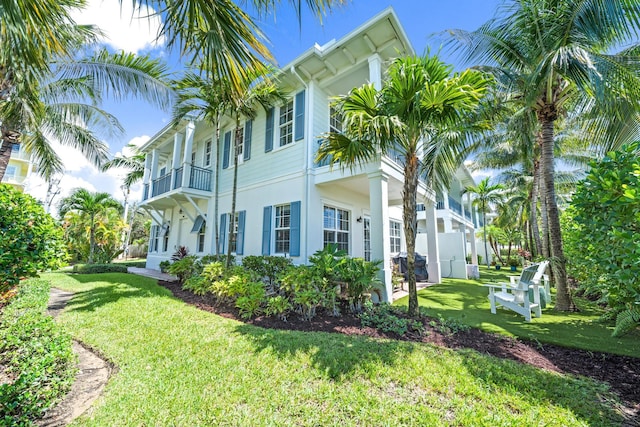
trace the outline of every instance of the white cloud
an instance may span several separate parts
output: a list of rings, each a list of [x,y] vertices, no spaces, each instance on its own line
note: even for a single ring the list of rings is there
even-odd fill
[[[148,49],[156,48],[164,45],[164,37],[158,38],[159,30],[161,26],[161,18],[157,15],[155,10],[147,6],[136,3],[136,9],[131,1],[105,0],[88,0],[86,8],[75,13],[73,17],[78,24],[90,24],[99,27],[104,34],[103,42],[118,50],[135,53]]]
[[[54,216],[57,216],[58,211],[57,206],[61,199],[70,195],[73,190],[77,188],[84,188],[95,193],[96,188],[92,183],[80,177],[66,174],[62,177],[59,184],[60,192],[54,199],[52,204],[50,213]],[[47,194],[48,184],[42,177],[34,174],[29,177],[29,184],[26,190],[26,192],[36,198],[36,199],[44,202]]]

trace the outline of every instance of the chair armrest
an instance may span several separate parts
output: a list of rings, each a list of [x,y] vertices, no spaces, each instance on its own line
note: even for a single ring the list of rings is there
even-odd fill
[[[495,288],[500,288],[503,292],[507,292],[505,291],[510,290],[516,289],[516,287],[504,282],[500,282],[502,283],[490,284],[484,284],[481,286],[497,289]]]

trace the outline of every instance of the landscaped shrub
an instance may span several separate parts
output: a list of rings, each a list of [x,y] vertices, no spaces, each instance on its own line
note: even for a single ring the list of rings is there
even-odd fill
[[[291,259],[289,258],[274,256],[247,256],[243,258],[242,263],[243,267],[253,272],[268,285],[270,292],[275,293],[279,292],[278,277],[292,265]]]
[[[239,310],[241,318],[250,318],[256,315],[260,312],[262,303],[263,303],[266,295],[264,284],[260,282],[250,282],[245,285],[241,295],[240,294],[236,300],[236,306]]]
[[[345,284],[345,290],[351,311],[355,313],[362,311],[362,305],[369,296],[369,292],[383,283],[378,279],[379,266],[382,261],[374,262],[368,262],[361,258],[344,258],[339,262],[335,268],[335,274],[339,280]]]
[[[276,316],[282,320],[286,322],[288,313],[292,308],[292,306],[288,299],[283,296],[277,295],[278,296],[268,297],[265,312],[266,316]]]
[[[55,323],[51,317],[44,314],[49,296],[49,284],[45,281],[33,279],[20,283],[18,294],[0,314],[0,365],[6,367],[6,372],[13,381],[0,385],[0,425],[30,425],[30,421],[41,417],[43,413],[61,399],[70,388],[75,372],[75,356],[72,350],[70,337]]]
[[[128,267],[119,263],[117,264],[77,264],[73,266],[73,273],[86,274],[111,273],[111,272],[126,273],[128,272]]]
[[[219,262],[226,263],[226,255],[222,255],[210,254],[209,255],[205,255],[200,259],[200,263],[204,266],[215,262]],[[231,264],[235,264],[235,258],[233,255],[231,258]]]
[[[0,294],[18,283],[21,278],[37,276],[38,272],[61,267],[66,259],[63,238],[63,231],[36,201],[33,197],[17,191],[11,186],[4,184],[0,184]]]
[[[387,333],[392,333],[401,336],[410,331],[415,331],[422,332],[422,324],[418,321],[400,316],[401,312],[387,303],[383,303],[375,305],[370,301],[364,303],[363,311],[358,314],[363,326],[368,326],[373,327]]]
[[[578,184],[576,192],[572,198],[572,209],[565,219],[565,237],[568,257],[570,257],[569,272],[580,281],[580,286],[586,293],[599,296],[600,302],[606,304],[610,308],[612,317],[619,317],[620,313],[625,313],[614,333],[618,335],[634,328],[639,324],[632,320],[640,317],[640,264],[638,260],[640,253],[640,164],[638,160],[640,153],[640,141],[625,146],[619,151],[611,152],[599,162],[592,162],[590,171],[584,181]]]
[[[117,264],[122,265],[129,267],[142,268],[146,268],[146,261],[126,261],[122,262],[118,262]]]
[[[337,293],[334,288],[330,290],[326,279],[317,274],[313,266],[291,266],[281,277],[281,289],[293,304],[295,310],[306,320],[312,319],[315,315],[317,307],[324,304],[326,306],[332,304],[335,312],[335,296]]]
[[[180,284],[184,284],[186,280],[200,273],[201,265],[199,264],[199,260],[197,256],[193,255],[188,255],[172,263],[168,268],[168,272],[173,275],[177,276]]]
[[[194,276],[187,279],[182,286],[183,289],[188,290],[192,292],[196,295],[201,295],[199,296],[205,295],[210,292],[210,285],[204,277],[200,276]]]

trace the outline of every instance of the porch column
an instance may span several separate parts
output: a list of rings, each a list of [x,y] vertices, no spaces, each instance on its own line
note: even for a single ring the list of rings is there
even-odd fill
[[[473,227],[469,227],[468,229],[470,233],[471,247],[471,264],[474,264],[479,265],[478,260],[477,249],[475,232],[475,228]]]
[[[158,149],[153,149],[151,153],[151,178],[150,176],[151,181],[154,181],[158,176],[159,154],[157,150]]]
[[[442,217],[443,219],[444,233],[448,233],[453,232],[452,222],[449,201],[449,197],[448,193],[443,193],[443,202],[444,208]]]
[[[383,301],[392,302],[393,287],[391,279],[392,275],[390,249],[389,215],[388,210],[388,176],[381,171],[377,171],[368,175],[370,191],[371,245],[371,260],[383,260],[383,262],[380,273],[380,280],[384,283],[384,288],[382,297]]]
[[[432,200],[425,200],[426,225],[428,258],[427,267],[429,279],[429,282],[440,283],[442,279],[441,275],[440,266],[437,223],[436,206]]]
[[[171,183],[173,189],[178,188],[182,183],[175,182],[177,170],[181,167],[180,160],[180,155],[182,147],[182,143],[184,138],[183,135],[178,132],[174,133],[174,139],[172,163],[172,179],[175,181]]]
[[[191,158],[193,147],[193,138],[195,126],[193,122],[189,122],[186,127],[185,132],[185,141],[183,161],[183,169],[182,186],[188,189],[189,185],[189,181],[191,173]]]
[[[368,58],[369,70],[369,82],[373,83],[375,90],[380,90],[382,86],[382,62],[381,58],[378,54],[374,54]]]
[[[145,157],[145,164],[143,178],[143,185],[148,185],[150,181],[151,172],[152,164],[152,153],[148,153]]]

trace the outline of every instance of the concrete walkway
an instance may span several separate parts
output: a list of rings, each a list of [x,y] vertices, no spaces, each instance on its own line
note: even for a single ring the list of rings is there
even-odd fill
[[[405,281],[402,285],[402,287],[398,289],[394,289],[393,296],[393,301],[408,295],[408,285]],[[417,282],[416,285],[417,290],[423,289],[430,286],[432,286],[436,283],[421,282]]]
[[[157,280],[169,281],[170,282],[178,280],[177,277],[169,274],[163,273],[159,271],[145,268],[132,267],[128,267],[128,271],[129,273],[143,276],[156,279]]]
[[[78,372],[70,390],[63,401],[47,412],[43,418],[37,421],[37,426],[52,427],[65,426],[88,410],[92,404],[101,394],[113,370],[111,365],[75,340],[72,347],[78,358]],[[64,309],[68,301],[73,297],[73,293],[52,288],[50,292],[50,299],[48,305],[48,311],[54,318]]]

